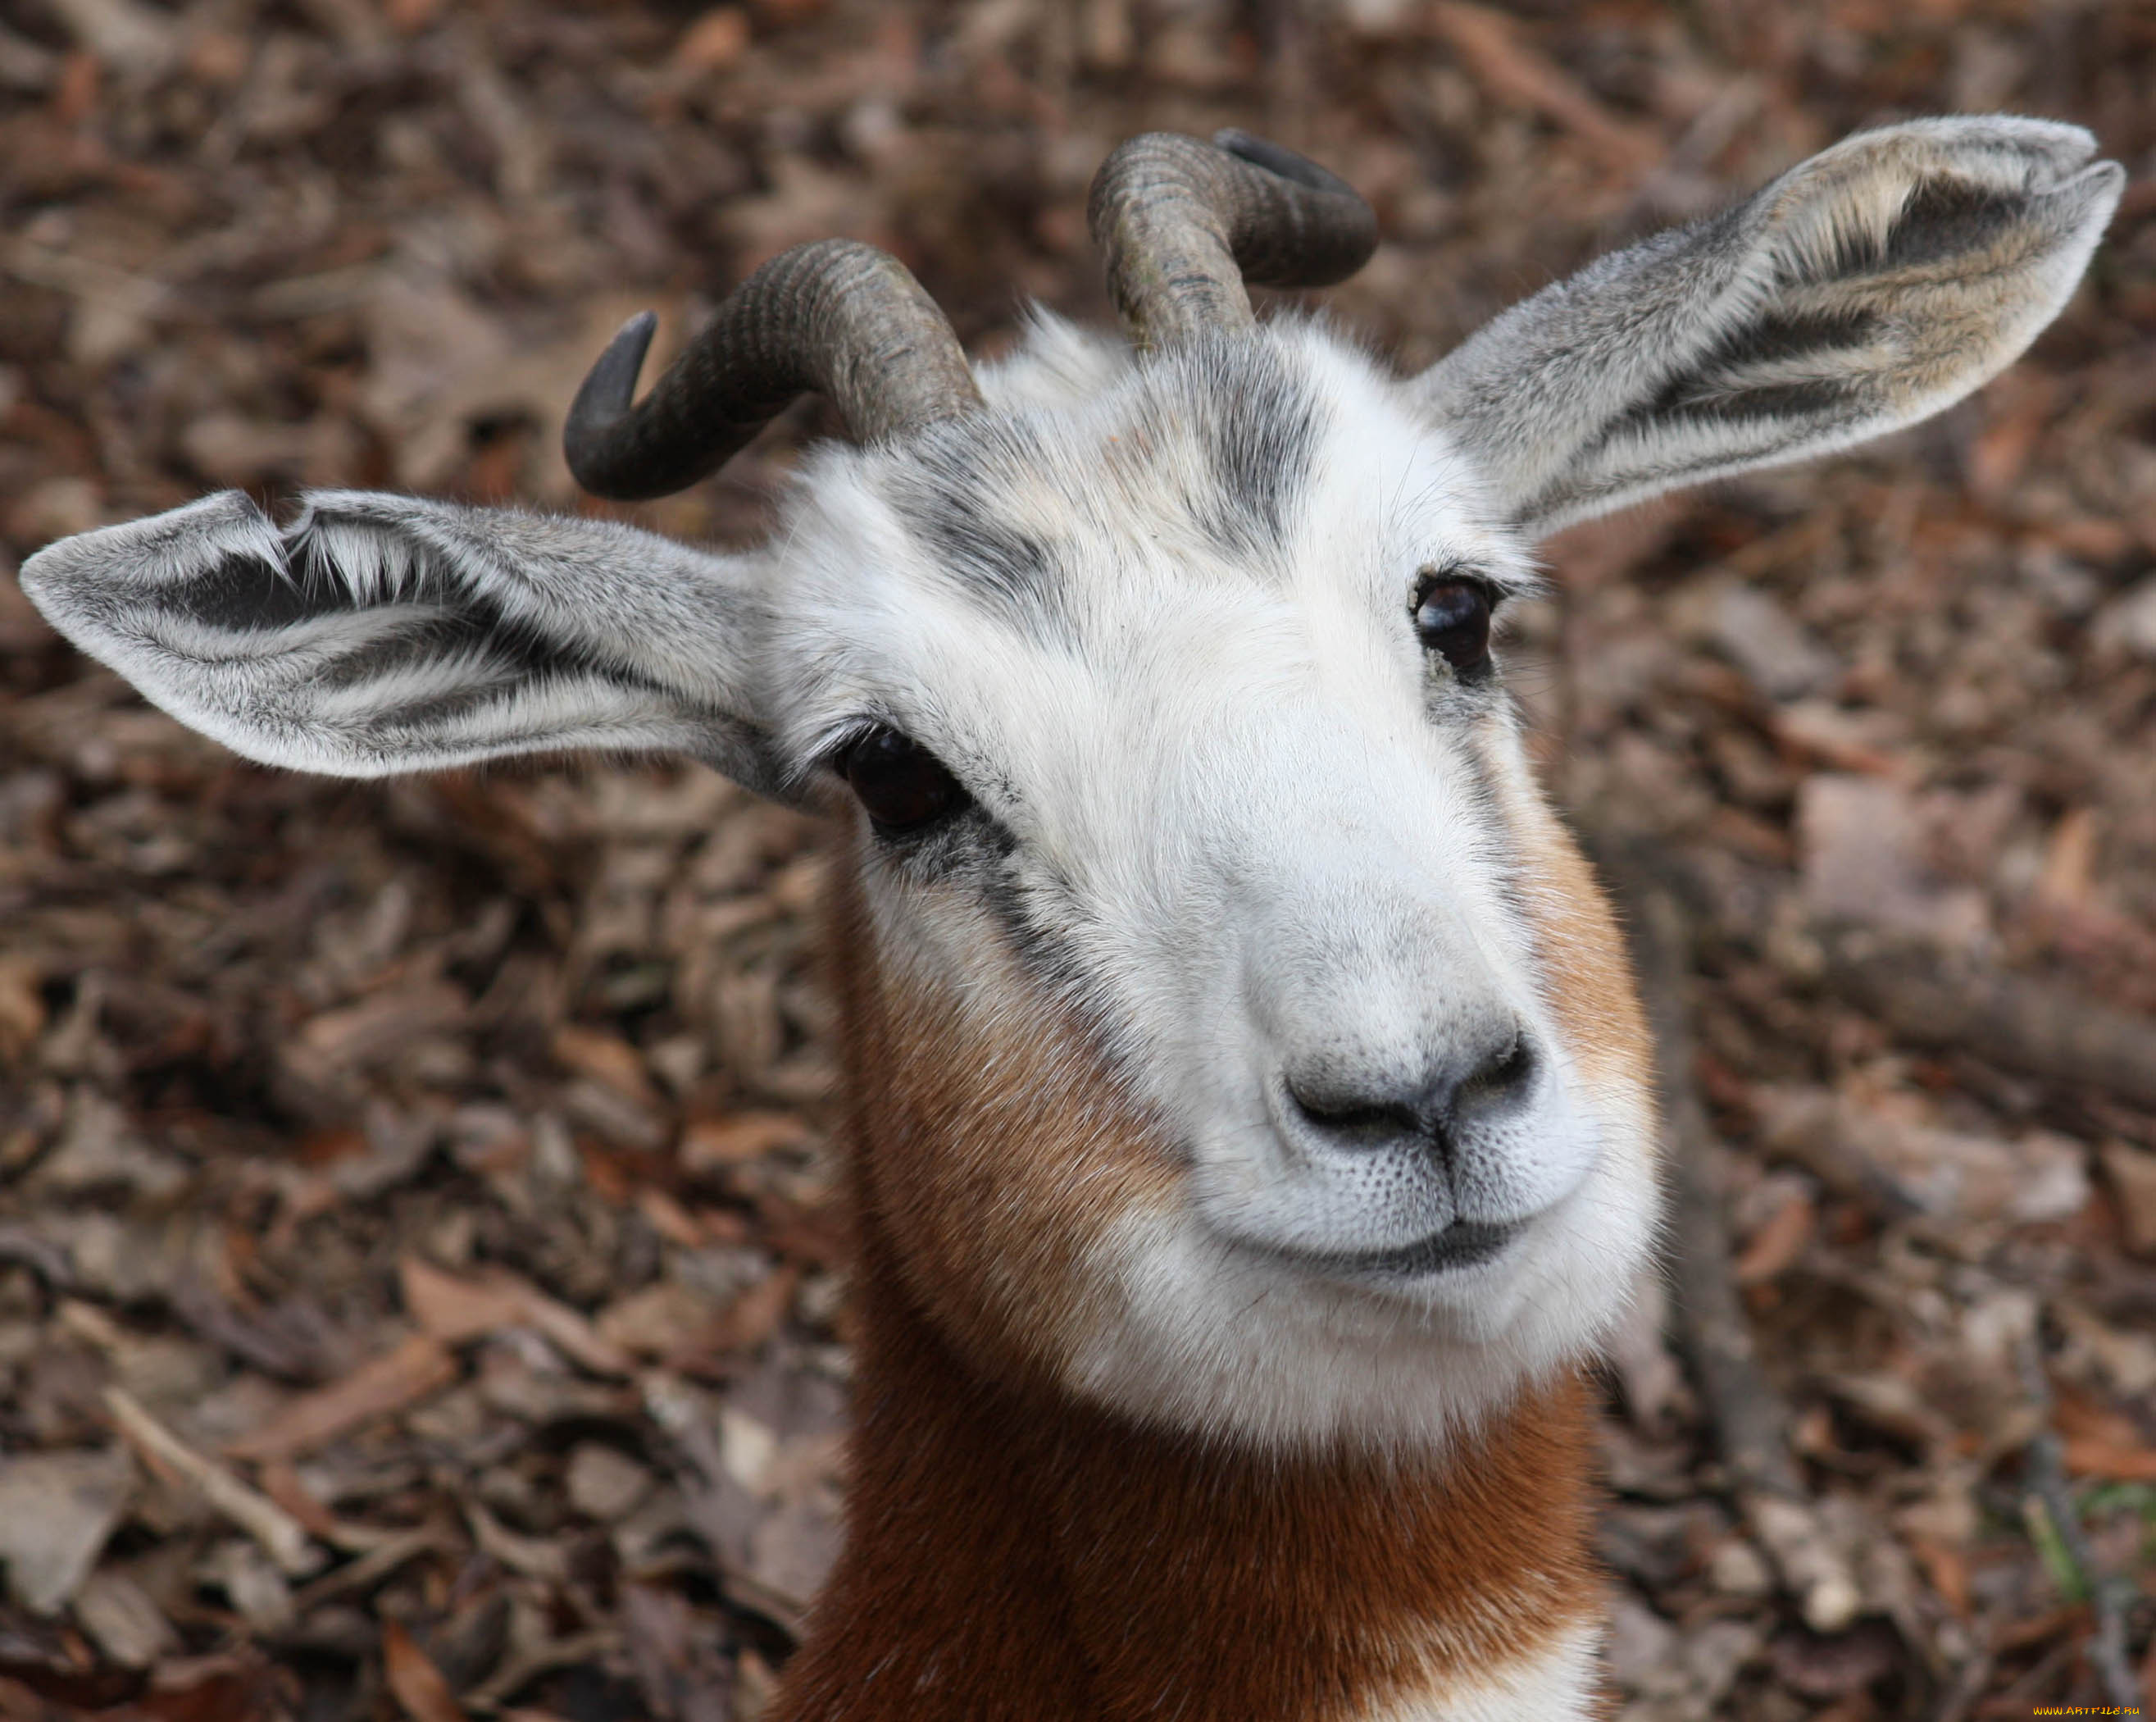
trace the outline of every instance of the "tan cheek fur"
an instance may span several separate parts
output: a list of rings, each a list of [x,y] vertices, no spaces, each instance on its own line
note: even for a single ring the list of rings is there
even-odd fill
[[[1006,954],[983,940],[973,968],[1004,967],[995,990],[1004,1003],[993,1024],[880,964],[860,878],[841,868],[834,881],[830,906],[855,1147],[851,1183],[861,1225],[886,1238],[915,1297],[981,1367],[1055,1373],[1105,1312],[1085,1266],[1116,1221],[1173,1203],[1182,1174],[1144,1116],[1126,1100],[1080,1028],[1038,997],[1038,988]]]
[[[1483,762],[1494,789],[1535,943],[1545,998],[1578,1070],[1594,1093],[1599,1110],[1638,1118],[1653,1104],[1653,1046],[1624,940],[1610,903],[1573,835],[1557,818],[1509,739],[1492,731],[1479,738]]]

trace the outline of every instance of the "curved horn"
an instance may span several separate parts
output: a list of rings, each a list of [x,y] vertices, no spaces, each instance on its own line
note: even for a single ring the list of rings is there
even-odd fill
[[[1247,327],[1254,319],[1243,283],[1286,287],[1324,286],[1344,279],[1365,263],[1378,242],[1374,214],[1353,188],[1320,166],[1286,149],[1235,130],[1217,132],[1211,145],[1175,133],[1152,132],[1127,141],[1110,155],[1095,177],[1089,198],[1088,225],[1106,258],[1110,291],[1129,335],[1142,348],[1184,340],[1204,329]]]
[[[831,239],[798,246],[767,262],[730,295],[706,327],[637,406],[629,404],[657,319],[648,311],[629,320],[591,369],[572,405],[564,433],[565,455],[575,480],[591,493],[622,501],[649,498],[682,490],[714,470],[800,393],[814,391],[831,398],[855,436],[866,441],[978,409],[981,398],[949,322],[908,270],[889,254],[860,242]]]

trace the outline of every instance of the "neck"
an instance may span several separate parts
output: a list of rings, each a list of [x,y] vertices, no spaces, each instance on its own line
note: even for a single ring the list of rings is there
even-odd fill
[[[954,1354],[915,1307],[875,1237],[865,1238],[849,1540],[775,1713],[778,1722],[1025,1717],[1042,1722],[1137,1715],[1259,1722],[1272,1719],[1558,1718],[1584,1714],[1597,1585],[1589,1552],[1589,1422],[1584,1387],[1572,1375],[1529,1390],[1480,1430],[1423,1455],[1250,1452],[1138,1426],[1044,1389],[984,1379]]]

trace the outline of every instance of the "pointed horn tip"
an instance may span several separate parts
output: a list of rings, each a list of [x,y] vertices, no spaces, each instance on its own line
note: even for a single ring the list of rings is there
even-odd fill
[[[637,313],[626,321],[592,367],[581,387],[572,414],[579,414],[588,405],[615,414],[628,409],[646,355],[659,321],[654,311],[646,310]]]
[[[613,472],[604,460],[602,448],[610,429],[629,412],[647,352],[658,325],[657,314],[647,309],[633,316],[620,328],[586,374],[572,404],[563,427],[563,453],[572,474],[580,486],[594,495],[615,495]]]

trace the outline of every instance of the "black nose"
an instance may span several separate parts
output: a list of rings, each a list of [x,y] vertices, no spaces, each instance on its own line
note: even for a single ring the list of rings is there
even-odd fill
[[[1517,1103],[1534,1082],[1538,1059],[1526,1030],[1520,1029],[1507,1041],[1480,1054],[1441,1061],[1412,1081],[1404,1082],[1322,1062],[1289,1071],[1284,1077],[1287,1094],[1301,1122],[1328,1145],[1349,1149],[1392,1149],[1416,1139],[1444,1152],[1454,1128],[1461,1120],[1502,1111]]]

